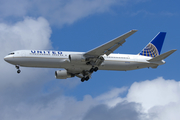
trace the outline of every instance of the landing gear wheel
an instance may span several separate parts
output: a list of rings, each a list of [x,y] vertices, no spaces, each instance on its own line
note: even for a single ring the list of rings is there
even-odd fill
[[[89,71],[90,73],[97,72],[98,68],[98,67],[93,68],[93,66]]]
[[[94,69],[95,68],[92,68],[88,71],[91,73],[93,73]]]
[[[17,70],[18,75],[21,71],[22,70]]]
[[[89,80],[89,76],[86,76],[85,79],[87,82]]]
[[[18,75],[21,71],[20,68],[20,66],[19,65],[15,65],[15,66],[17,70]]]
[[[98,68],[97,66],[96,68],[95,66],[94,71],[97,72]]]
[[[82,79],[81,77],[81,82],[84,82],[85,80],[84,76]]]
[[[14,66],[17,68],[15,69],[19,69],[19,66],[18,65]]]

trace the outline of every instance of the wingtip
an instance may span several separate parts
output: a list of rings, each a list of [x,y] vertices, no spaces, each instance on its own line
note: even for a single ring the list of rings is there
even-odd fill
[[[178,50],[176,49],[171,50],[174,51],[174,52]]]
[[[134,32],[137,32],[139,30],[134,29],[130,31]]]

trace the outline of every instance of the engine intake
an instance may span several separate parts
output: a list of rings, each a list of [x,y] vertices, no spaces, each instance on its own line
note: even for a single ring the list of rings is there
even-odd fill
[[[69,78],[74,77],[74,75],[70,73],[67,72],[67,70],[57,70],[59,71],[55,71],[55,75],[56,79],[65,79]]]

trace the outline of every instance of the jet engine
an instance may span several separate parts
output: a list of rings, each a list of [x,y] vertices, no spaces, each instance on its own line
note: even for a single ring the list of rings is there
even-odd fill
[[[57,70],[59,71],[55,71],[55,75],[56,79],[65,79],[69,78],[74,77],[74,75],[67,72],[67,70]]]
[[[69,57],[70,62],[76,63],[81,62],[85,62],[86,60],[86,59],[83,55],[79,54],[70,54]]]

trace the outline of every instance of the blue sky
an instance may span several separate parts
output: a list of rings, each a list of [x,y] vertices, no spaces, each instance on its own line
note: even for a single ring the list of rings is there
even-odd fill
[[[1,55],[1,66],[0,70],[2,74],[0,77],[0,103],[1,107],[0,119],[5,120],[13,119],[50,119],[79,120],[104,119],[120,119],[165,120],[172,117],[175,120],[179,120],[180,117],[178,112],[180,104],[180,97],[179,74],[180,68],[179,63],[179,47],[180,41],[179,31],[180,11],[179,6],[180,2],[176,0],[174,1],[167,0],[161,1],[143,0],[69,0],[37,1],[33,0],[0,0],[0,27]],[[127,39],[125,44],[116,50],[115,53],[130,54],[138,54],[158,32],[167,32],[164,44],[161,53],[167,52],[172,49],[178,49],[177,51],[165,60],[166,64],[158,67],[157,69],[147,68],[138,70],[123,72],[125,71],[99,71],[93,74],[91,79],[87,82],[81,83],[79,78],[72,78],[64,80],[54,79],[54,71],[59,69],[23,68],[22,73],[17,76],[15,67],[3,61],[3,57],[11,51],[22,49],[52,49],[62,51],[78,51],[85,52],[94,48],[127,32],[133,29],[138,29],[136,33]]]

